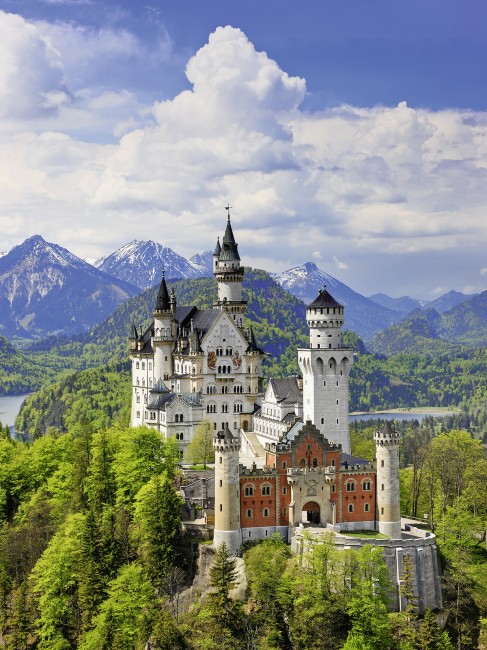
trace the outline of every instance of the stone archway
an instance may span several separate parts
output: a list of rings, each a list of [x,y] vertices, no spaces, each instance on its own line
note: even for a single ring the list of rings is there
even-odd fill
[[[309,501],[304,504],[302,508],[302,512],[306,512],[306,518],[307,522],[312,524],[319,525],[320,523],[320,508],[319,504],[314,501]]]

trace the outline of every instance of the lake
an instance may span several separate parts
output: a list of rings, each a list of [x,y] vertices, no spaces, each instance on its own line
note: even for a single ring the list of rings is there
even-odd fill
[[[14,431],[14,425],[15,419],[20,409],[22,403],[28,395],[22,395],[4,396],[0,397],[0,421],[3,425],[7,424],[9,427],[12,434]]]
[[[454,413],[452,411],[424,413],[418,412],[409,412],[399,411],[401,412],[377,413],[370,413],[349,415],[349,422],[363,420],[367,421],[372,420],[385,420],[408,421],[417,420],[421,422],[426,416],[439,417],[445,417]]]

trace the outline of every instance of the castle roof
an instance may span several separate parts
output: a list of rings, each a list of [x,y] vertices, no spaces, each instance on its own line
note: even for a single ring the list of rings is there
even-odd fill
[[[269,382],[277,400],[282,402],[289,403],[302,402],[302,395],[295,377],[289,377],[287,378],[276,378],[278,379],[271,378]]]
[[[229,216],[219,256],[219,260],[224,261],[240,261],[240,257],[238,253],[238,245],[236,244]]]
[[[165,278],[165,273],[164,268],[162,272],[162,277],[156,301],[155,311],[170,311],[170,303],[169,294],[166,283]]]
[[[344,307],[335,300],[331,294],[327,291],[325,286],[325,288],[320,290],[317,297],[307,308],[339,307]]]
[[[218,256],[220,255],[221,251],[221,247],[219,239],[219,236],[217,239],[217,243],[215,247],[213,255]]]
[[[250,326],[250,341],[248,346],[246,350],[247,354],[249,352],[257,352],[263,354],[264,354],[264,352],[257,344],[255,336],[253,330],[252,326]]]

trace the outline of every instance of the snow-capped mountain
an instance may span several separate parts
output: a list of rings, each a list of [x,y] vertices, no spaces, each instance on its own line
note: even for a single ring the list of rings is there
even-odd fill
[[[285,289],[308,304],[316,298],[319,290],[325,286],[334,298],[345,306],[345,327],[356,332],[364,339],[368,339],[376,332],[400,320],[402,314],[381,306],[355,291],[317,267],[315,263],[309,262],[280,273],[273,273],[274,279]]]
[[[155,285],[160,281],[162,268],[165,267],[165,275],[167,279],[189,279],[207,276],[211,274],[203,263],[190,261],[176,253],[171,249],[153,241],[139,241],[135,240],[118,249],[109,255],[96,261],[95,267],[120,279],[131,283],[141,288],[147,288]]]
[[[118,304],[138,293],[137,287],[107,275],[60,246],[46,242],[41,236],[35,235],[0,258],[0,334],[12,337],[36,338],[59,332],[68,333],[78,333],[86,330],[109,315]]]
[[[200,254],[195,254],[188,260],[198,268],[201,269],[201,273],[203,277],[211,277],[213,274],[213,256],[212,252],[208,250]]]

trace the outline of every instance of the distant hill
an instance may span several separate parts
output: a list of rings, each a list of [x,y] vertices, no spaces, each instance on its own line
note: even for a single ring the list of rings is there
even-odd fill
[[[487,346],[487,290],[465,301],[442,314],[432,308],[415,311],[404,320],[376,334],[368,344],[369,349],[375,352],[389,356],[405,352],[418,353],[450,353],[462,346]]]
[[[478,294],[473,295],[469,295],[459,292],[452,290],[445,294],[430,302],[425,306],[428,308],[432,308],[441,313],[448,311],[454,307],[472,299]]]
[[[370,300],[382,306],[397,312],[404,316],[405,316],[414,310],[420,308],[422,305],[419,300],[406,296],[394,298],[382,293],[378,293],[370,296]]]
[[[401,319],[402,315],[398,312],[382,306],[353,290],[343,283],[321,270],[312,261],[281,273],[274,273],[273,277],[284,289],[298,298],[306,304],[310,304],[316,297],[319,290],[325,285],[334,298],[345,306],[345,327],[355,332],[363,339],[369,339],[378,331],[387,327]]]
[[[138,292],[138,288],[131,284],[121,281],[102,272],[58,245],[46,242],[41,236],[37,235],[28,239],[0,259],[0,334],[12,338],[39,338],[58,332],[74,334],[88,329],[112,312],[117,305]]]
[[[96,261],[95,266],[101,270],[115,277],[135,285],[143,289],[151,287],[160,282],[162,269],[164,266],[166,278],[171,279],[192,279],[212,275],[212,265],[208,270],[208,255],[212,254],[207,252],[188,260],[174,252],[171,248],[165,247],[151,240],[147,241],[139,241],[135,240],[118,249],[111,254]]]

